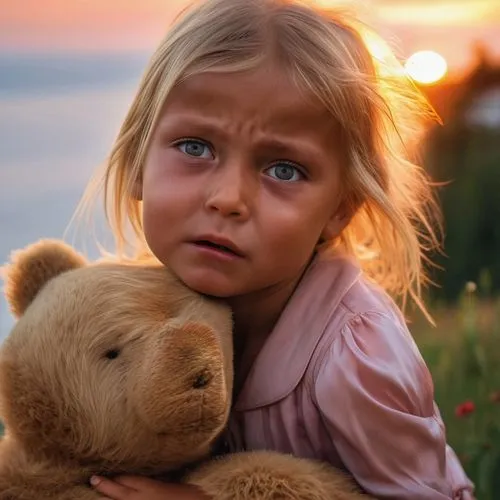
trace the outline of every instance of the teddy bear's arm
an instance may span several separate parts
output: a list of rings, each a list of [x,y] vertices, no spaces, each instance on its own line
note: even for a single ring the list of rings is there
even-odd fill
[[[310,460],[300,459],[287,455],[263,451],[261,452],[247,452],[235,454],[212,460],[190,474],[187,478],[187,482],[198,486],[215,500],[272,500],[276,498],[294,500],[367,500],[369,497],[359,492],[353,481],[344,474],[331,466]]]

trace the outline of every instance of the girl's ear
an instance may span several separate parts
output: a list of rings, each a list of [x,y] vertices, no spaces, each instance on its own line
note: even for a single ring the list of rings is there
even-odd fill
[[[352,211],[347,209],[347,207],[343,204],[341,204],[336,211],[330,218],[324,228],[321,234],[320,241],[331,241],[337,238],[342,232],[349,223],[353,215],[354,215]]]
[[[340,216],[335,216],[330,219],[325,227],[322,232],[320,240],[325,242],[327,241],[331,241],[337,238],[348,224],[350,220],[350,217]]]

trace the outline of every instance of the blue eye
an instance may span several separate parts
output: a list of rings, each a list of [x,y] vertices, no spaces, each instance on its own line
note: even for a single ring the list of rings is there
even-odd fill
[[[197,158],[210,159],[213,157],[212,152],[209,146],[205,143],[198,140],[190,139],[188,140],[184,140],[177,143],[176,146],[180,151],[189,156]]]
[[[295,182],[301,180],[304,176],[298,168],[292,164],[283,162],[277,164],[270,167],[267,171],[271,177],[281,181],[288,182]]]

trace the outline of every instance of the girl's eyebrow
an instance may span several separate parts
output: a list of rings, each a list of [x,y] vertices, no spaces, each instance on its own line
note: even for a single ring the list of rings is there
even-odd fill
[[[299,159],[302,162],[306,164],[311,163],[315,163],[322,160],[324,161],[327,155],[326,151],[315,141],[306,137],[294,136],[290,136],[284,137],[276,135],[266,135],[257,143],[262,147],[285,157],[290,157]]]
[[[167,115],[159,120],[157,127],[158,131],[167,131],[171,129],[178,129],[182,130],[193,129],[199,133],[205,132],[213,134],[224,135],[224,127],[218,123],[216,119],[208,119],[202,116],[187,113],[169,112]]]

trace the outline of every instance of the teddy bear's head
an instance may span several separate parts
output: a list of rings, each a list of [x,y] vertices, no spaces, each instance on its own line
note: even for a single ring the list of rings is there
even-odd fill
[[[6,439],[17,440],[28,454],[41,455],[60,462],[69,461],[106,471],[135,471],[154,472],[180,466],[204,456],[225,425],[230,407],[232,368],[231,318],[229,309],[188,289],[163,267],[110,262],[88,263],[70,247],[58,241],[42,241],[14,254],[6,269],[5,294],[18,321],[0,349],[0,418],[6,426]]]

